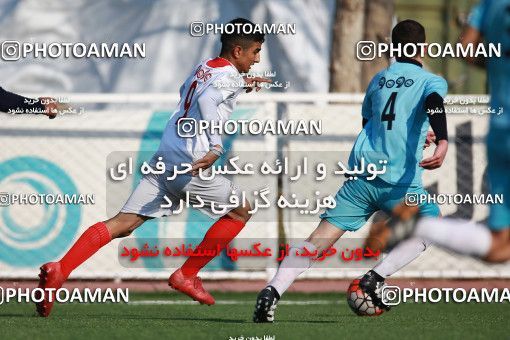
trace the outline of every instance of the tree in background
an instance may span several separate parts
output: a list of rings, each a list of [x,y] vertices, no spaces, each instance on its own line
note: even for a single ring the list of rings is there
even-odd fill
[[[363,39],[376,42],[385,42],[390,35],[394,13],[394,0],[336,0],[335,20],[333,30],[333,38],[330,63],[330,92],[363,92],[371,79],[380,69],[389,65],[389,60],[385,58],[376,58],[372,61],[368,62],[359,61],[356,57],[356,44]]]

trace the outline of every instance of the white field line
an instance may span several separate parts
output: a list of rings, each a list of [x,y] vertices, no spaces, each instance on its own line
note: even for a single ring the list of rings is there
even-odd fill
[[[189,300],[139,300],[135,301],[132,301],[127,304],[131,305],[192,305],[199,304],[198,302]],[[326,300],[321,300],[289,301],[282,300],[277,304],[282,305],[333,305],[344,304],[344,301]],[[254,305],[256,301],[240,300],[217,300],[215,304],[220,305]]]

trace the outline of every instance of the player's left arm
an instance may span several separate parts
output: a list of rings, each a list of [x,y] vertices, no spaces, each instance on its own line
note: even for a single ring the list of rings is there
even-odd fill
[[[51,119],[56,117],[58,108],[56,102],[53,98],[47,97],[41,97],[36,100],[29,98],[7,91],[0,87],[0,111],[4,112],[8,112],[11,110],[17,111],[18,109],[22,110],[22,113],[30,112],[30,110],[34,110],[35,112],[39,112],[47,116]]]
[[[436,146],[433,156],[432,156],[421,161],[419,165],[424,168],[430,170],[438,168],[441,166],[446,156],[448,148],[448,141],[447,124],[443,98],[438,92],[433,92],[426,97],[425,104],[425,110],[428,116],[429,122],[434,133]]]

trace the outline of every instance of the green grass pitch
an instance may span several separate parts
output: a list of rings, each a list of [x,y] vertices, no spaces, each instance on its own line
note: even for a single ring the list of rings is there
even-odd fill
[[[251,322],[256,293],[213,293],[219,303],[214,306],[202,306],[197,304],[154,304],[150,301],[180,301],[187,303],[187,297],[173,293],[148,293],[140,294],[130,293],[130,304],[56,304],[50,318],[40,318],[35,316],[33,305],[12,303],[0,305],[0,338],[5,339],[184,339],[206,339],[255,338],[264,339],[264,335],[279,339],[336,339],[353,338],[376,339],[439,339],[508,338],[510,329],[510,310],[508,304],[457,304],[453,303],[423,304],[406,304],[398,306],[378,317],[358,317],[351,312],[343,294],[330,293],[310,294],[288,293],[284,298],[287,304],[279,305],[276,312],[276,322],[272,324],[255,324]],[[291,304],[296,302],[305,304]]]

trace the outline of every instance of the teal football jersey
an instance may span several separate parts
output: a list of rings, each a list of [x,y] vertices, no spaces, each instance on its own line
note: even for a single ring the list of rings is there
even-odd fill
[[[496,0],[488,1],[481,1],[472,11],[469,18],[469,25],[481,32],[486,42],[495,44],[500,43],[502,53],[501,57],[496,57],[488,58],[487,62],[487,66],[489,85],[489,89],[491,96],[491,108],[498,112],[500,107],[504,110],[501,115],[490,114],[491,127],[510,129],[510,0]]]
[[[412,186],[422,185],[421,176],[423,170],[418,164],[422,160],[423,148],[429,126],[428,116],[424,107],[426,97],[435,92],[444,98],[447,92],[447,83],[443,78],[426,71],[419,65],[409,62],[397,62],[378,73],[372,80],[368,86],[362,107],[362,117],[369,120],[355,141],[349,160],[349,165],[351,169],[362,166],[362,158],[365,164],[374,163],[380,168],[380,160],[387,161],[385,173],[377,176],[389,184]]]

